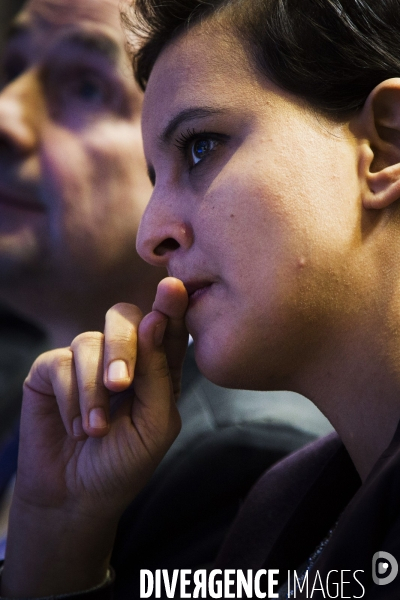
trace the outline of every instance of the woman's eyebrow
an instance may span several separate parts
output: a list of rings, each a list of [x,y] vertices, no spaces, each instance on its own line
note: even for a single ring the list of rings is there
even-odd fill
[[[172,118],[158,137],[161,144],[164,145],[168,144],[177,128],[184,123],[214,115],[219,115],[227,112],[227,110],[223,108],[213,108],[205,106],[206,107],[192,107],[184,109]]]

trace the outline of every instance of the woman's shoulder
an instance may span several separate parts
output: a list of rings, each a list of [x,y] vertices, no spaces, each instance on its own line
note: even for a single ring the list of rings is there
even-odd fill
[[[311,443],[287,457],[265,472],[253,488],[246,500],[219,554],[218,565],[241,568],[255,568],[264,564],[284,530],[290,530],[290,536],[294,535],[298,523],[307,519],[315,504],[324,500],[323,523],[316,523],[314,516],[310,523],[316,530],[316,537],[337,518],[359,486],[360,481],[348,454],[336,432]],[[341,483],[338,487],[338,477]]]

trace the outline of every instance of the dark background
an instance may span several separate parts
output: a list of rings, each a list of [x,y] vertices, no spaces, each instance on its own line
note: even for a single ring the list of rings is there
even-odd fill
[[[25,0],[0,0],[0,52],[3,46],[5,33],[6,33],[8,25],[13,16],[18,12],[25,2]]]

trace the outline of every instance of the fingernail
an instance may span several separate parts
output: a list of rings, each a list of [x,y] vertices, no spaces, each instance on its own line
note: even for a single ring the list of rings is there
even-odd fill
[[[82,424],[82,420],[81,416],[78,416],[73,419],[72,427],[74,436],[79,437],[80,437],[85,434],[83,428]]]
[[[154,341],[156,346],[161,346],[163,342],[165,332],[168,321],[166,318],[165,320],[158,325],[156,327],[154,335]]]
[[[108,369],[107,377],[108,381],[117,381],[124,380],[129,378],[128,368],[126,363],[122,360],[116,360],[111,362]]]
[[[108,425],[105,412],[103,408],[99,407],[91,410],[89,414],[89,425],[94,429],[102,429],[107,427]]]

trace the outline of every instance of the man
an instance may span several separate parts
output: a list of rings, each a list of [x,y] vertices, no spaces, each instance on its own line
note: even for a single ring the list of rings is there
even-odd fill
[[[139,220],[150,193],[150,187],[144,167],[141,144],[140,119],[141,95],[132,80],[129,63],[124,50],[116,3],[104,1],[82,10],[76,18],[83,26],[65,36],[61,25],[55,47],[46,46],[46,33],[40,32],[41,39],[35,48],[25,29],[26,16],[15,22],[3,57],[0,121],[0,277],[1,299],[16,312],[45,330],[51,346],[68,345],[74,336],[85,328],[101,329],[106,309],[118,301],[134,300],[145,311],[151,304],[159,274],[145,265],[135,252],[136,232]],[[55,25],[69,12],[68,3],[55,3],[46,9]],[[11,342],[2,352],[8,382],[10,353],[16,355],[15,343]],[[13,412],[2,397],[2,424],[5,412]],[[3,338],[11,338],[3,325]],[[98,30],[93,32],[95,12]],[[32,4],[32,19],[36,7]],[[24,375],[29,367],[24,363]]]
[[[51,346],[68,346],[76,335],[85,330],[103,330],[105,311],[116,302],[131,302],[146,312],[150,309],[162,271],[150,268],[137,255],[135,246],[138,223],[151,191],[143,157],[140,130],[141,95],[132,77],[116,0],[31,0],[12,25],[4,57],[4,87],[0,96],[0,300],[45,330]],[[330,429],[323,417],[302,397],[288,394],[284,402],[281,395],[224,390],[209,383],[199,373],[189,349],[184,372],[182,397],[179,402],[183,430],[148,486],[124,514],[115,545],[113,565],[117,573],[117,591],[120,597],[132,597],[140,567],[151,569],[210,565],[245,493],[263,471],[280,457]],[[231,468],[226,470],[227,454]]]

